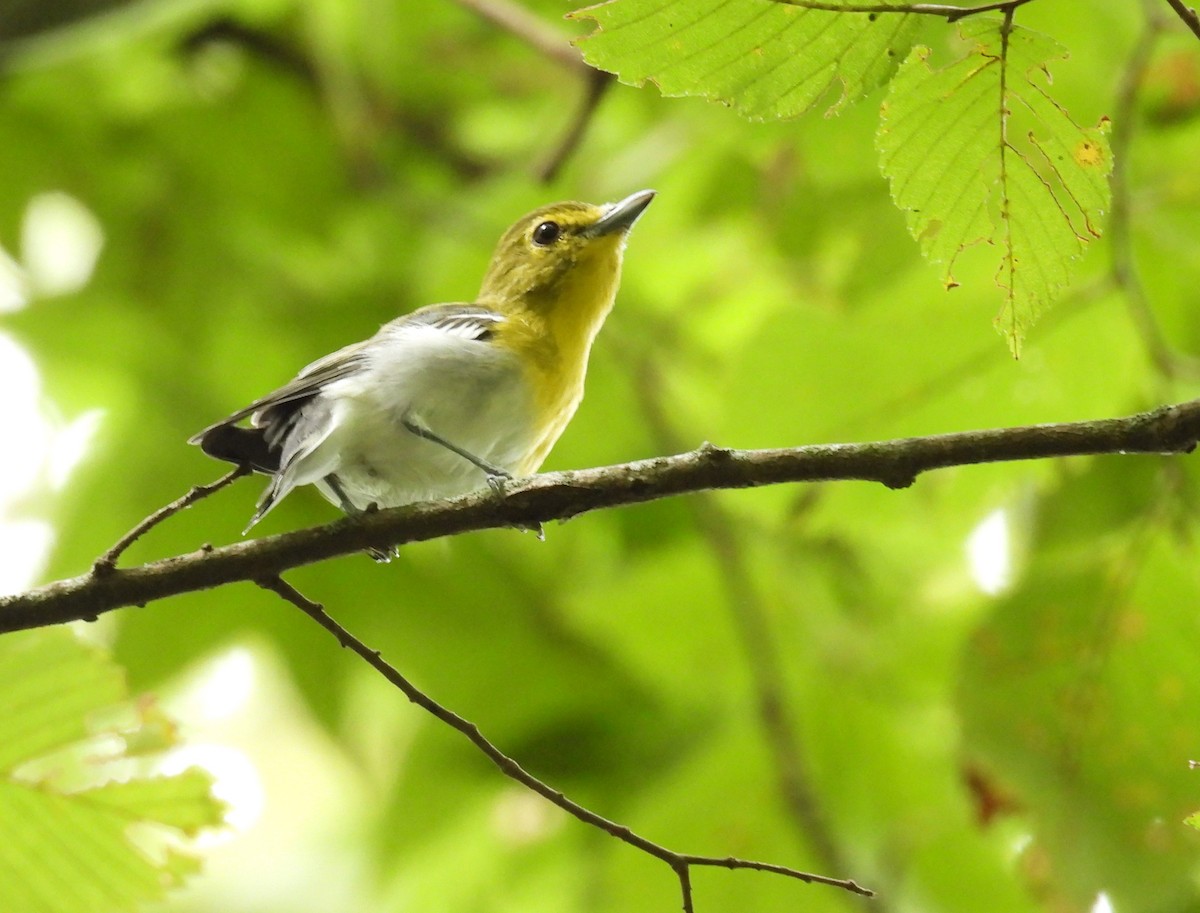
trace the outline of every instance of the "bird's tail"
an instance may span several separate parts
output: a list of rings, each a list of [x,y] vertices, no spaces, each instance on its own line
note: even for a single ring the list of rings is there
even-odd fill
[[[189,443],[200,446],[204,453],[215,458],[240,465],[247,465],[256,471],[268,474],[277,472],[280,465],[280,451],[268,443],[264,428],[255,427],[247,428],[231,424],[218,424],[208,428],[189,439]]]

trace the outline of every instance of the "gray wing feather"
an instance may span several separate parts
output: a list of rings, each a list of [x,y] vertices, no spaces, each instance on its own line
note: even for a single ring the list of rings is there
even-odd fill
[[[331,405],[327,399],[308,403],[302,408],[292,411],[286,423],[286,433],[272,434],[276,429],[273,425],[264,428],[269,446],[279,452],[278,469],[273,474],[270,482],[258,501],[255,512],[243,533],[247,532],[296,487],[297,463],[315,450],[333,430]]]
[[[273,408],[313,397],[329,384],[354,373],[364,362],[363,351],[371,341],[367,340],[343,348],[308,365],[290,382],[204,429],[189,439],[189,443],[200,444],[207,433],[216,428],[236,423],[248,417],[261,413],[265,416]]]
[[[484,340],[491,336],[499,324],[505,319],[503,315],[484,306],[473,304],[440,304],[422,308],[389,323],[384,329],[393,331],[408,326],[430,326],[452,334],[478,340]]]
[[[247,465],[274,476],[254,520],[259,518],[295,485],[289,480],[288,465],[303,454],[304,448],[298,439],[316,431],[321,421],[328,421],[328,409],[313,410],[312,402],[328,385],[354,374],[369,364],[371,347],[382,337],[391,336],[407,327],[431,327],[462,338],[484,341],[491,337],[505,318],[502,314],[478,304],[453,303],[428,306],[389,322],[373,338],[347,346],[308,365],[290,382],[204,429],[189,439],[189,443],[200,445],[210,456]],[[251,428],[239,427],[238,422],[251,419]],[[329,433],[327,428],[320,439]]]

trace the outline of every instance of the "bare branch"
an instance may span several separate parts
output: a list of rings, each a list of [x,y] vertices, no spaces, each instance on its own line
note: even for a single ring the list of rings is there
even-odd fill
[[[513,0],[455,0],[458,4],[519,39],[539,53],[562,66],[580,74],[584,81],[584,95],[562,138],[535,170],[535,178],[545,184],[552,181],[581,142],[599,103],[614,80],[613,75],[590,67],[572,44],[568,36]]]
[[[554,180],[565,163],[581,142],[594,114],[607,91],[614,84],[615,78],[612,74],[599,70],[589,70],[585,80],[584,96],[576,110],[575,114],[564,135],[557,145],[537,169],[537,179],[544,183],[549,183]]]
[[[1193,378],[1200,376],[1200,363],[1173,349],[1169,344],[1155,315],[1138,270],[1133,247],[1132,230],[1133,219],[1130,183],[1130,150],[1136,130],[1136,102],[1154,51],[1162,35],[1166,20],[1159,7],[1147,8],[1147,21],[1125,64],[1118,82],[1111,140],[1113,163],[1111,178],[1112,203],[1110,220],[1111,250],[1109,273],[1113,283],[1123,294],[1133,323],[1154,365],[1166,379]]]
[[[972,7],[962,7],[943,4],[921,3],[908,4],[898,3],[841,3],[836,0],[773,0],[779,3],[813,10],[848,13],[869,13],[874,14],[893,13],[930,15],[943,18],[952,23],[972,15],[995,11],[1003,11],[1007,17],[1017,8],[1032,0],[1002,0]]]
[[[579,53],[564,34],[513,0],[455,0],[459,5],[475,13],[485,20],[519,38],[541,54],[572,70],[581,71],[590,71]]]
[[[1189,7],[1181,0],[1166,0],[1177,15],[1192,32],[1200,39],[1200,16],[1194,8]]]
[[[197,552],[101,574],[92,572],[0,599],[0,633],[76,620],[92,620],[105,611],[240,581],[270,578],[288,569],[363,550],[432,539],[479,529],[534,526],[542,522],[565,519],[593,510],[643,502],[709,489],[736,489],[783,483],[853,480],[881,482],[890,488],[907,488],[922,472],[954,466],[1094,454],[1158,454],[1190,452],[1200,438],[1200,399],[1122,418],[966,432],[872,443],[815,445],[790,449],[740,451],[705,445],[691,452],[602,468],[545,474],[509,483],[502,497],[488,489],[447,502],[429,502],[344,518],[331,524]]]
[[[217,492],[242,476],[249,474],[252,470],[246,466],[238,466],[214,482],[207,485],[196,486],[189,490],[186,494],[151,514],[135,526],[94,562],[92,568],[92,575],[101,576],[113,572],[118,559],[131,545],[157,525],[206,497]]]
[[[635,848],[665,862],[676,874],[680,881],[685,912],[693,910],[690,877],[690,867],[703,866],[753,870],[778,874],[808,883],[833,886],[864,896],[872,896],[872,892],[853,881],[809,873],[776,864],[729,857],[711,857],[678,853],[637,834],[627,827],[603,817],[575,802],[530,773],[483,735],[478,726],[431,698],[382,658],[379,652],[368,647],[330,616],[320,604],[309,599],[277,575],[259,579],[255,582],[293,604],[333,635],[343,647],[349,649],[366,662],[416,705],[463,735],[490,760],[503,774],[536,793],[585,824],[599,829]]]

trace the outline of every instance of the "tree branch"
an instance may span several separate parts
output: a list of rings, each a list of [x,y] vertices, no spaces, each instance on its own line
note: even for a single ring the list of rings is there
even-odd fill
[[[460,6],[473,12],[481,18],[518,38],[542,55],[569,69],[584,73],[591,71],[579,53],[562,32],[513,0],[454,0]]]
[[[509,483],[501,497],[487,489],[449,502],[427,502],[345,518],[330,524],[182,555],[104,574],[90,573],[46,585],[22,594],[0,598],[0,633],[77,620],[93,620],[102,612],[239,581],[253,581],[278,575],[287,569],[370,548],[386,548],[480,529],[534,526],[541,522],[566,519],[585,512],[711,489],[736,489],[791,482],[854,480],[881,482],[890,488],[907,488],[921,472],[954,466],[1081,455],[1191,452],[1200,438],[1200,399],[1122,418],[955,433],[871,443],[815,445],[791,449],[729,450],[706,444],[691,452],[602,468],[545,474]]]
[[[1151,60],[1168,20],[1158,6],[1152,7],[1146,2],[1146,26],[1130,51],[1117,84],[1111,140],[1113,166],[1111,175],[1110,248],[1109,274],[1114,285],[1124,296],[1133,324],[1157,370],[1166,379],[1194,379],[1200,375],[1200,364],[1195,359],[1175,350],[1168,342],[1158,321],[1137,267],[1133,242],[1133,209],[1130,173],[1131,159],[1130,152],[1137,128],[1137,101]]]
[[[579,73],[584,81],[584,94],[562,138],[535,170],[535,178],[543,183],[551,183],[581,142],[601,100],[615,80],[613,75],[590,67],[565,34],[513,0],[454,0],[460,6],[473,12],[486,21],[518,38],[540,54],[569,70]]]
[[[219,479],[207,485],[195,486],[184,495],[153,513],[141,521],[98,558],[93,564],[92,573],[97,576],[102,576],[113,571],[120,556],[140,538],[165,520],[229,485],[240,477],[250,474],[252,470],[247,466],[237,466]]]
[[[962,7],[951,5],[927,3],[842,3],[835,0],[773,0],[786,5],[796,6],[806,9],[831,12],[880,14],[885,13],[920,14],[941,17],[952,23],[972,15],[995,11],[1004,11],[1007,16],[1018,7],[1032,0],[1002,0],[971,7]],[[1173,4],[1178,0],[1167,0]]]
[[[1167,0],[1167,2],[1188,28],[1200,39],[1200,17],[1195,9],[1189,7],[1181,0]]]
[[[580,144],[602,99],[615,81],[615,75],[599,70],[590,70],[585,77],[584,95],[568,127],[559,143],[552,149],[536,172],[537,179],[543,183],[553,182],[570,156]]]
[[[254,581],[297,607],[333,635],[343,647],[349,649],[366,662],[416,705],[463,735],[485,755],[505,775],[546,799],[582,822],[596,828],[669,865],[679,878],[685,913],[693,912],[690,868],[699,866],[745,869],[774,873],[809,883],[833,886],[864,896],[872,896],[872,892],[853,881],[809,873],[776,864],[730,857],[710,857],[676,852],[639,835],[627,827],[604,817],[575,802],[530,773],[483,735],[478,726],[432,699],[382,658],[379,652],[368,647],[330,616],[319,603],[311,601],[278,575]]]

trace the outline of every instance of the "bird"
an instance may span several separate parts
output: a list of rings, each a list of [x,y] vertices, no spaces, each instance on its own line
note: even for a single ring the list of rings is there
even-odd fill
[[[586,370],[592,345],[616,298],[627,234],[657,194],[644,189],[613,203],[558,202],[523,215],[500,237],[474,301],[427,305],[384,324],[375,335],[310,363],[294,379],[197,433],[188,440],[209,456],[266,474],[269,478],[244,535],[297,487],[311,485],[346,514],[462,495],[488,485],[499,491],[506,480],[535,474],[571,420],[583,396]],[[381,560],[392,554],[371,550]]]

